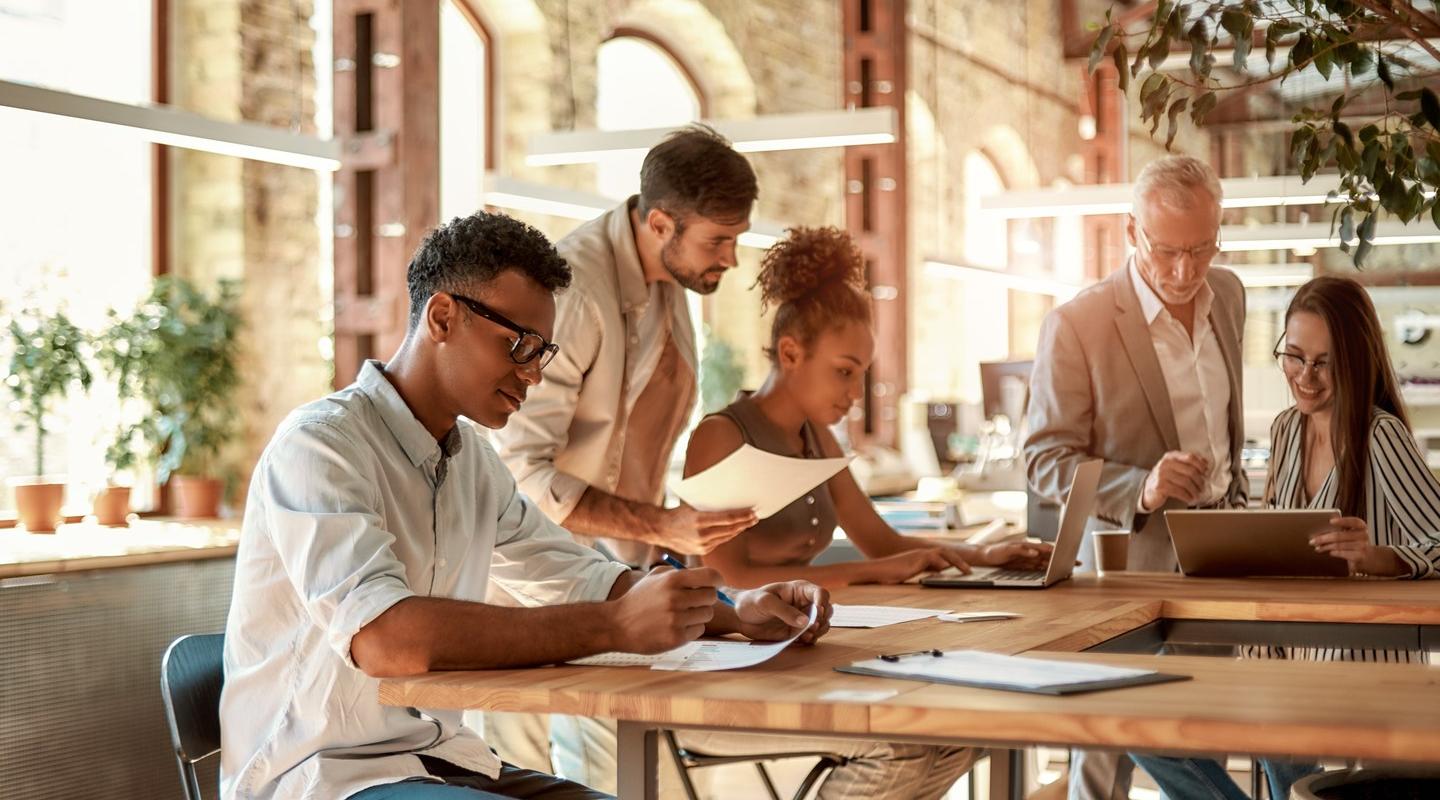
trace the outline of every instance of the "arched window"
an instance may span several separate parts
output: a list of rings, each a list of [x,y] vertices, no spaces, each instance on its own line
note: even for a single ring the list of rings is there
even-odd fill
[[[440,217],[442,221],[471,214],[483,207],[482,190],[488,145],[488,67],[487,38],[478,18],[463,0],[440,0],[440,92],[439,169]]]
[[[656,128],[678,126],[699,119],[702,113],[702,100],[694,82],[677,60],[651,40],[633,35],[616,36],[600,45],[597,60],[597,126],[603,130]],[[597,163],[597,191],[609,197],[622,198],[638,192],[643,153],[619,153]]]

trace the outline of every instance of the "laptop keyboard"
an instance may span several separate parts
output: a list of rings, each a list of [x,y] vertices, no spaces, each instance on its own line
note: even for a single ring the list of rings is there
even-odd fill
[[[1045,571],[1010,569],[999,569],[989,575],[988,577],[995,580],[1043,580],[1046,575]]]
[[[962,574],[956,567],[950,567],[935,574],[936,577],[951,579],[956,578],[982,580],[1004,580],[1008,581],[1023,580],[1042,581],[1046,575],[1046,571],[995,568],[991,567],[976,567],[971,575]]]

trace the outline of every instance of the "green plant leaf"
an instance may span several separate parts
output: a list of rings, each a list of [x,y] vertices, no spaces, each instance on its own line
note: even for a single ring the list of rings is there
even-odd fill
[[[1432,220],[1436,227],[1440,229],[1440,195],[1437,195],[1432,201],[1431,214]]]
[[[1303,161],[1307,147],[1313,142],[1314,136],[1314,129],[1308,126],[1305,126],[1298,129],[1292,134],[1291,143],[1291,156],[1293,161],[1299,162]]]
[[[1359,239],[1359,243],[1355,251],[1354,262],[1357,268],[1363,268],[1364,262],[1373,247],[1374,232],[1377,220],[1378,212],[1372,212],[1366,216],[1357,230],[1357,235]]]
[[[1355,234],[1355,228],[1353,220],[1353,209],[1347,206],[1341,210],[1339,220],[1339,231],[1341,242],[1348,242],[1354,238]]]
[[[1337,121],[1332,124],[1332,128],[1337,136],[1341,138],[1347,146],[1353,150],[1355,141],[1354,135],[1347,124]]]
[[[1420,98],[1422,91],[1417,89],[1400,92],[1394,95],[1395,99],[1403,101],[1415,100]]]
[[[1113,53],[1113,61],[1118,77],[1118,88],[1122,94],[1128,92],[1129,81],[1131,76],[1126,66],[1128,58],[1127,50],[1125,42],[1121,41],[1116,44]]]
[[[1420,102],[1421,110],[1426,120],[1433,130],[1440,132],[1440,99],[1430,88],[1424,88],[1421,93]]]
[[[1440,187],[1440,163],[1426,155],[1417,160],[1416,167],[1416,172],[1422,182],[1435,186]]]
[[[1185,109],[1189,102],[1189,97],[1181,97],[1171,104],[1167,113],[1168,119],[1168,124],[1167,135],[1165,145],[1167,150],[1169,150],[1178,131],[1178,115]]]
[[[1148,52],[1148,63],[1152,69],[1158,69],[1160,66],[1169,55],[1170,43],[1168,37],[1162,36],[1151,45]]]
[[[1194,123],[1199,124],[1203,122],[1206,116],[1215,106],[1217,102],[1217,96],[1215,92],[1211,91],[1207,91],[1199,96],[1196,100],[1191,109],[1191,118]]]
[[[1368,47],[1356,47],[1354,53],[1349,59],[1350,74],[1354,77],[1359,77],[1367,73],[1374,68],[1374,55]]]
[[[1115,33],[1115,29],[1113,25],[1108,25],[1100,31],[1092,48],[1088,65],[1088,72],[1093,73],[1100,62],[1105,57],[1108,45]]]
[[[1376,62],[1377,75],[1389,91],[1393,92],[1395,88],[1394,80],[1390,68],[1388,60],[1384,56],[1380,56]]]
[[[1313,61],[1316,69],[1322,77],[1328,80],[1333,72],[1333,63],[1334,55],[1332,50],[1328,49],[1322,49],[1315,53]]]
[[[1292,48],[1289,55],[1291,66],[1301,67],[1311,60],[1314,44],[1313,39],[1308,32],[1301,32]]]
[[[1237,40],[1245,36],[1247,24],[1253,24],[1248,16],[1241,10],[1232,6],[1224,9],[1220,17],[1220,25],[1232,38]]]

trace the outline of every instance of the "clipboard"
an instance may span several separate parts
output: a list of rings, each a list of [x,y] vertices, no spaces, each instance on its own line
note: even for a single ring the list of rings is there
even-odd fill
[[[1187,680],[1192,676],[1089,663],[1040,659],[1023,656],[1010,656],[980,651],[950,651],[928,650],[866,660],[835,668],[837,672],[1053,696],[1060,696]]]

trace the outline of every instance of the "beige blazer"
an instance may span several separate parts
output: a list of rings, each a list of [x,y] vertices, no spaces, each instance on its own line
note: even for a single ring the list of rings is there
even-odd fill
[[[558,295],[554,340],[561,348],[523,405],[492,438],[506,466],[511,470],[520,488],[549,518],[563,525],[589,485],[613,494],[618,481],[630,413],[653,372],[667,338],[645,334],[657,326],[646,315],[669,314],[676,347],[691,369],[691,375],[698,375],[694,330],[683,292],[672,292],[669,308],[654,308],[636,248],[628,210],[635,197],[576,229],[555,245],[573,271],[572,285]],[[626,559],[636,543],[611,544],[611,552]]]
[[[1166,452],[1181,448],[1168,391],[1147,324],[1127,268],[1122,268],[1051,312],[1044,319],[1032,376],[1025,452],[1030,490],[1053,501],[1062,502],[1078,463],[1096,457],[1105,460],[1095,510],[1086,530],[1121,528],[1132,530],[1129,569],[1173,571],[1177,566],[1161,510],[1183,506],[1174,500],[1153,514],[1138,513],[1138,499],[1148,473]],[[1239,452],[1243,443],[1241,345],[1245,308],[1244,289],[1235,273],[1219,267],[1210,269],[1207,280],[1215,296],[1209,315],[1230,379],[1231,482],[1223,504],[1243,507],[1249,490]]]

